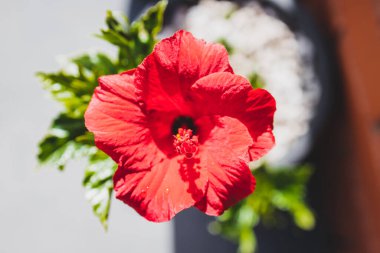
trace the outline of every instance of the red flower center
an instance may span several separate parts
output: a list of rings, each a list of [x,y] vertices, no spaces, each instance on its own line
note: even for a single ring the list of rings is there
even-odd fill
[[[193,130],[190,129],[178,128],[178,132],[174,137],[173,144],[178,154],[184,154],[186,158],[190,159],[194,157],[195,154],[198,150],[198,136],[194,135],[193,134]]]
[[[172,126],[171,130],[173,135],[176,135],[178,132],[179,128],[187,129],[191,129],[193,134],[197,134],[198,130],[198,128],[195,124],[192,118],[187,116],[177,116],[172,124]]]

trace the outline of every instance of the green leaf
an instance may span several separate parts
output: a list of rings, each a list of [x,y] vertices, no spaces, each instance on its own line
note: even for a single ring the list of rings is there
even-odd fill
[[[122,16],[121,18],[117,19],[111,11],[108,11],[107,14],[106,20],[107,28],[109,29],[103,29],[101,30],[101,34],[97,35],[96,36],[116,46],[123,47],[128,47],[129,45],[129,34],[130,23],[128,19],[126,17]]]
[[[115,162],[102,152],[99,151],[90,157],[89,164],[85,171],[85,176],[83,182],[83,186],[85,187],[86,195],[86,199],[91,203],[93,210],[94,214],[98,217],[102,224],[106,230],[108,226],[107,220],[108,221],[111,199],[113,187],[113,183],[112,178],[117,166],[116,166]]]
[[[258,73],[255,72],[253,73],[252,74],[248,76],[248,80],[249,80],[253,88],[263,88],[265,87],[265,83],[263,79],[262,79]]]
[[[123,16],[118,18],[111,12],[107,12],[106,25],[107,23],[107,29],[102,29],[100,34],[96,36],[118,47],[118,69],[121,71],[134,68],[151,52],[157,40],[156,41],[157,34],[161,31],[163,22],[163,16],[167,3],[166,1],[161,1],[152,7],[137,20],[131,24],[127,18]]]
[[[56,167],[62,171],[67,162],[71,159],[73,159],[86,156],[94,152],[94,147],[91,145],[87,145],[84,143],[76,140],[82,136],[86,136],[86,131],[83,119],[72,118],[65,114],[60,114],[53,122],[48,134],[39,144],[39,148],[38,159],[41,165],[48,165]]]
[[[138,27],[146,31],[147,35],[153,38],[155,38],[162,28],[164,12],[167,6],[167,1],[160,1],[154,6],[147,10],[147,12],[143,15],[137,21],[132,24],[132,30]]]

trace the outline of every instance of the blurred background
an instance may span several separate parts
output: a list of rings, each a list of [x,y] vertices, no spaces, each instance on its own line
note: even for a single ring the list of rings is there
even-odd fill
[[[314,172],[307,184],[306,200],[315,213],[316,225],[312,231],[304,231],[290,224],[273,229],[260,225],[255,228],[260,253],[285,252],[380,253],[380,86],[378,82],[380,51],[380,0],[302,0],[232,1],[226,2],[216,1],[174,0],[169,2],[162,36],[168,36],[178,28],[186,28],[199,37],[235,47],[231,55],[231,61],[236,72],[262,80],[281,105],[276,117],[277,147],[264,161],[275,168],[311,164]],[[35,76],[36,71],[55,71],[66,61],[64,56],[73,56],[79,52],[100,50],[114,53],[110,46],[93,36],[103,26],[106,9],[120,11],[135,19],[157,0],[116,1],[84,0],[78,1],[16,0],[12,1],[0,1],[0,67],[1,71],[0,118],[0,152],[2,161],[0,181],[0,253],[37,252],[159,252],[167,253],[214,252],[236,252],[238,246],[218,236],[211,235],[206,228],[212,219],[192,209],[182,212],[171,223],[155,224],[144,220],[128,207],[117,201],[112,201],[109,230],[105,233],[85,199],[82,187],[83,165],[81,161],[71,162],[65,172],[45,168],[37,169],[37,146],[53,118],[60,109],[59,105],[51,100]],[[250,60],[256,63],[253,69],[246,68]]]

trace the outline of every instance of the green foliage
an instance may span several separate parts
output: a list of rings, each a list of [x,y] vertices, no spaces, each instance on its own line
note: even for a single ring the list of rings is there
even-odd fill
[[[64,106],[58,116],[52,123],[47,135],[43,138],[39,145],[38,159],[41,165],[47,165],[63,170],[69,160],[79,158],[88,158],[88,165],[86,169],[83,184],[86,190],[86,197],[92,205],[94,213],[100,220],[103,226],[107,229],[107,223],[113,186],[112,177],[117,165],[106,155],[95,147],[93,135],[84,126],[84,114],[93,94],[94,89],[98,85],[97,80],[100,76],[119,73],[126,70],[134,68],[151,52],[157,40],[156,37],[161,29],[163,21],[163,16],[166,6],[166,1],[161,1],[150,9],[137,20],[131,23],[125,16],[116,17],[111,11],[107,12],[106,23],[107,28],[101,31],[101,35],[96,35],[117,47],[118,54],[115,59],[103,53],[89,54],[84,54],[69,60],[75,70],[70,72],[64,69],[51,73],[36,73],[43,83],[46,90],[50,92],[53,98]]]
[[[251,253],[255,251],[256,247],[256,239],[253,229],[260,221],[267,226],[281,226],[286,220],[280,215],[284,212],[289,213],[298,227],[305,230],[309,230],[313,228],[315,223],[315,219],[313,213],[305,202],[306,184],[313,170],[308,166],[302,166],[294,168],[270,168],[266,165],[262,166],[253,172],[256,179],[257,183],[255,192],[244,200],[229,209],[214,222],[209,226],[212,232],[221,234],[232,240],[239,242],[239,252],[244,253]]]
[[[101,33],[98,37],[118,47],[118,57],[116,65],[120,71],[135,68],[152,50],[156,42],[156,37],[162,27],[163,21],[163,14],[167,5],[166,1],[161,1],[151,8],[136,22],[130,23],[127,17],[123,16],[117,19],[111,12],[107,12],[106,25],[107,23],[107,29],[102,29]]]
[[[38,155],[39,162],[43,165],[49,165],[54,166],[63,171],[65,165],[70,159],[77,158],[89,155],[97,149],[93,145],[93,136],[85,129],[83,118],[73,118],[62,112],[53,122],[48,134],[45,137],[39,144],[40,149]]]
[[[253,73],[252,74],[248,76],[248,80],[249,80],[253,88],[264,88],[265,86],[264,80],[262,79],[258,73],[255,72]]]
[[[102,152],[98,150],[96,153],[92,154],[89,158],[89,164],[85,171],[85,176],[83,181],[83,185],[86,190],[86,197],[91,204],[92,205],[94,214],[99,218],[105,229],[107,229],[107,222],[109,214],[113,185],[112,178],[115,171],[117,167],[113,160],[106,155]]]

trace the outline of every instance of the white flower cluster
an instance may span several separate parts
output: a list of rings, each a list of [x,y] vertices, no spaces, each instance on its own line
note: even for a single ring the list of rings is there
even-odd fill
[[[257,74],[264,81],[265,87],[275,98],[277,102],[277,111],[275,115],[274,130],[276,138],[276,145],[270,153],[263,159],[272,166],[285,166],[291,164],[306,152],[309,144],[308,133],[310,126],[310,121],[314,115],[316,105],[320,97],[320,89],[314,71],[308,62],[312,47],[307,38],[300,35],[295,36],[284,23],[275,17],[270,15],[260,6],[256,2],[241,7],[231,2],[207,0],[209,1],[202,1],[197,6],[190,8],[185,17],[185,28],[191,32],[197,37],[210,41],[221,42],[231,48],[230,57],[231,65],[236,73],[248,77],[253,74]]]

